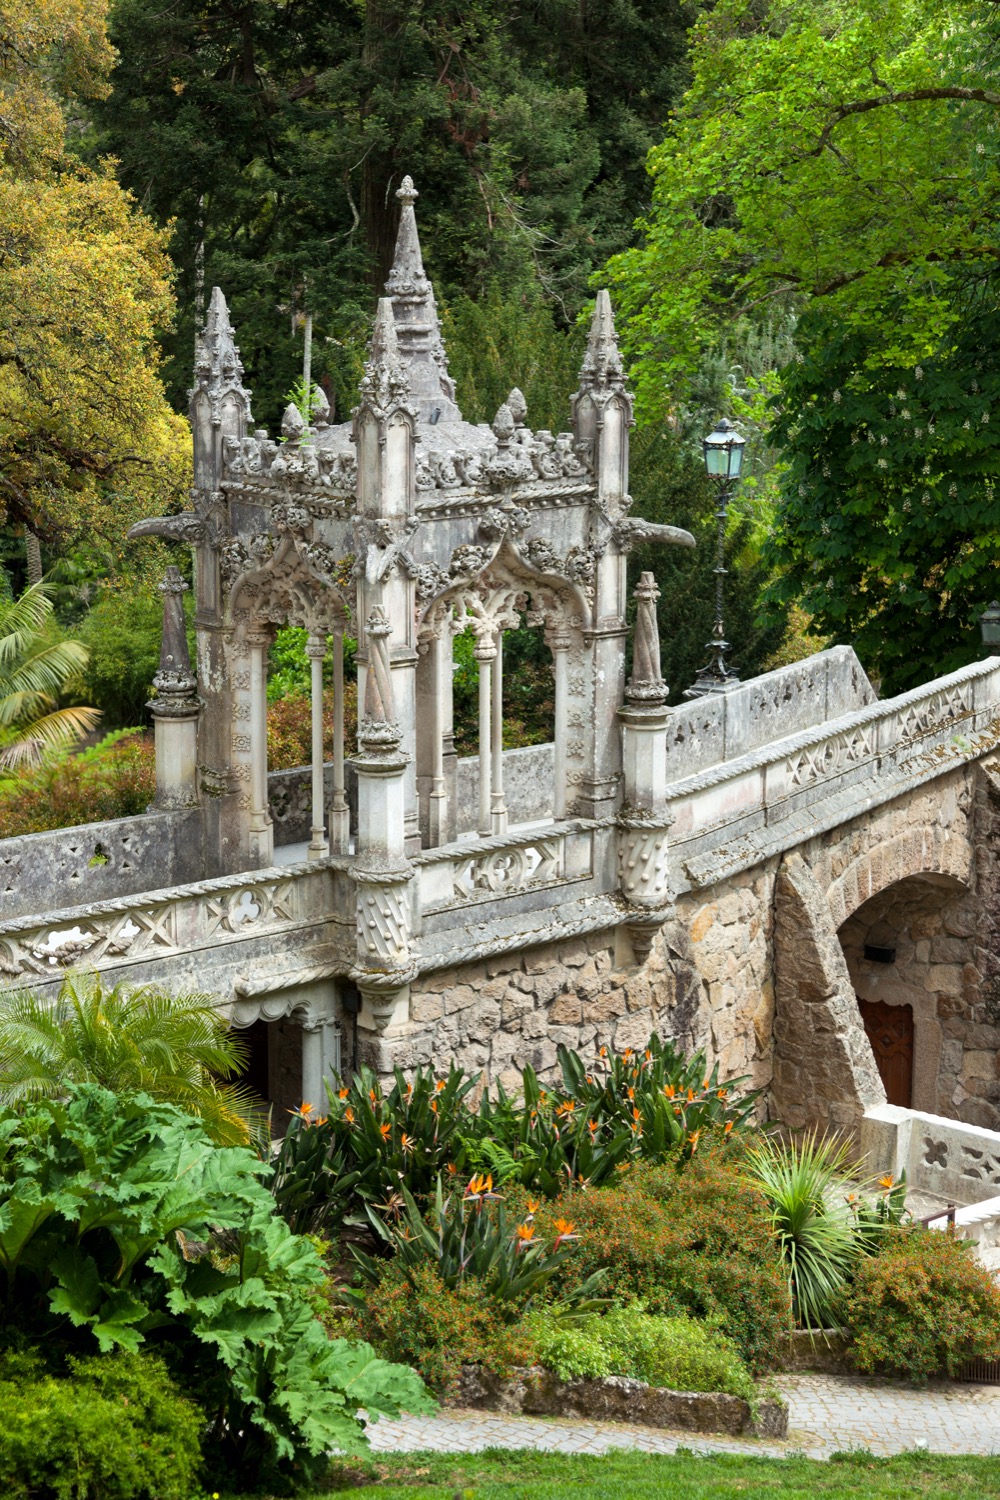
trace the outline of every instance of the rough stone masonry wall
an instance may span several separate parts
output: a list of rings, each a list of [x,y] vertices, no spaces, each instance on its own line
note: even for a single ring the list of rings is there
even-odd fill
[[[857,1008],[854,984],[838,931],[851,916],[893,909],[911,923],[901,950],[928,967],[922,980],[943,1036],[935,1108],[974,1123],[1000,1125],[1000,881],[993,852],[1000,844],[1000,778],[968,768],[803,843],[798,850],[678,899],[675,919],[663,928],[644,967],[638,968],[613,930],[423,976],[410,990],[410,1020],[367,1044],[365,1058],[381,1070],[449,1061],[516,1086],[519,1068],[530,1063],[544,1079],[554,1076],[560,1041],[587,1055],[600,1047],[640,1047],[653,1029],[687,1049],[702,1048],[727,1077],[749,1076],[754,1087],[770,1090],[770,1111],[795,1126],[817,1122],[853,1130],[864,1108],[884,1097]],[[914,879],[934,877],[919,886],[921,907],[906,914]],[[853,955],[862,929],[855,920],[843,934]]]

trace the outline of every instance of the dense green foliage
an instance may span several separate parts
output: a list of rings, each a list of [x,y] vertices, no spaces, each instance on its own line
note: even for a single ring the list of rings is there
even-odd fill
[[[152,737],[137,729],[115,732],[104,737],[99,743],[80,752],[47,755],[39,765],[0,785],[0,837],[10,837],[146,813],[155,796],[155,761]],[[99,841],[95,842],[93,858],[99,863],[104,858]]]
[[[98,714],[91,708],[59,707],[59,697],[67,687],[79,680],[87,661],[87,652],[79,642],[47,639],[51,632],[52,603],[48,586],[43,581],[25,590],[16,600],[0,589],[0,784],[17,766],[37,764],[46,752],[58,752],[73,744],[97,722]]]
[[[916,1229],[896,1230],[888,1236],[878,1255],[860,1262],[844,1304],[844,1316],[852,1337],[852,1360],[861,1372],[882,1373],[919,1381],[942,1374],[954,1375],[972,1358],[1000,1358],[1000,1292],[991,1274],[974,1260],[971,1247],[949,1233]]]
[[[322,1471],[330,1445],[355,1451],[363,1437],[354,1412],[361,1405],[371,1413],[427,1409],[427,1400],[412,1372],[384,1364],[367,1347],[329,1340],[314,1316],[310,1300],[324,1276],[313,1245],[290,1232],[259,1179],[267,1169],[248,1149],[216,1146],[193,1118],[146,1095],[119,1096],[85,1083],[68,1087],[66,1101],[45,1100],[22,1112],[0,1110],[0,1336],[43,1344],[49,1353],[152,1349],[160,1352],[206,1415],[206,1461],[245,1481],[297,1465],[298,1474]]]
[[[961,321],[926,357],[909,365],[883,364],[879,357],[883,326],[895,322],[897,304],[886,305],[884,322],[860,330],[814,308],[800,323],[797,336],[802,356],[782,371],[782,404],[774,432],[788,464],[778,530],[769,556],[777,577],[770,595],[783,605],[797,598],[822,633],[853,644],[886,693],[902,691],[973,661],[983,652],[976,619],[1000,589],[996,478],[998,468],[1000,372],[995,354],[1000,327],[994,281],[988,280],[959,298]]]
[[[598,1315],[592,1314],[571,1322],[539,1313],[531,1322],[537,1360],[563,1380],[620,1375],[639,1379],[655,1386],[687,1391],[720,1391],[752,1401],[756,1387],[731,1340],[710,1325],[687,1318],[648,1315],[637,1302]]]
[[[201,1465],[202,1413],[170,1379],[161,1361],[144,1353],[68,1359],[63,1370],[49,1371],[38,1355],[9,1351],[0,1354],[0,1488],[6,1500],[191,1500]]]
[[[0,1105],[29,1106],[43,1098],[65,1098],[67,1087],[88,1082],[121,1094],[145,1094],[196,1115],[212,1138],[224,1145],[246,1144],[250,1136],[251,1098],[241,1086],[225,1082],[241,1071],[247,1053],[241,1037],[226,1024],[212,995],[167,993],[153,985],[107,985],[98,974],[66,976],[54,1001],[24,989],[0,991]]]

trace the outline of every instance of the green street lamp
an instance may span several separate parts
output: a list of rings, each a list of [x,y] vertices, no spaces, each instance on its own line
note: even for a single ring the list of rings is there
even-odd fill
[[[734,489],[740,478],[746,441],[727,418],[722,417],[703,443],[706,472],[718,485],[717,520],[717,558],[714,573],[716,581],[715,615],[712,638],[706,645],[711,657],[693,685],[682,694],[687,700],[710,694],[724,692],[739,684],[739,675],[727,667],[725,657],[731,646],[725,639],[723,620],[723,582],[727,572],[725,565],[725,541],[728,506]]]
[[[983,645],[989,648],[995,648],[1000,646],[1000,602],[994,600],[982,614],[979,621]],[[996,654],[995,650],[991,649],[988,654]]]

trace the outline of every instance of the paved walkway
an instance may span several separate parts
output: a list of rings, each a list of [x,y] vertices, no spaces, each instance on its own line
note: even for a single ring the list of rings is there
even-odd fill
[[[1000,1387],[938,1383],[920,1391],[890,1382],[854,1377],[785,1374],[775,1380],[789,1404],[789,1437],[783,1441],[724,1438],[620,1424],[522,1417],[450,1409],[436,1417],[380,1421],[369,1430],[373,1448],[382,1451],[476,1452],[486,1448],[523,1448],[572,1453],[599,1454],[616,1447],[669,1455],[681,1446],[699,1453],[742,1453],[777,1456],[796,1451],[823,1459],[838,1451],[863,1448],[882,1456],[919,1447],[941,1454],[1000,1454]]]

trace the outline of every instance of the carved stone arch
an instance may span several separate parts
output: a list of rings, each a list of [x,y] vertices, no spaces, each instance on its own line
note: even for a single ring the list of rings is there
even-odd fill
[[[500,628],[513,628],[518,621],[511,618],[515,599],[523,601],[516,612],[527,614],[529,624],[540,625],[580,641],[591,612],[579,582],[524,557],[508,533],[493,547],[464,546],[455,550],[448,575],[439,570],[435,579],[418,580],[418,635],[424,641],[440,634],[443,623],[456,611],[475,627],[476,620],[495,614]]]
[[[856,858],[827,889],[827,898],[834,927],[838,929],[863,904],[900,880],[921,876],[943,879],[958,889],[970,886],[973,863],[972,843],[964,832],[958,833],[939,826],[918,826],[907,829]]]
[[[288,530],[274,543],[270,535],[252,540],[250,548],[242,548],[245,568],[234,576],[228,599],[230,620],[237,635],[254,626],[292,624],[317,632],[330,631],[349,622],[352,616],[351,604],[334,578],[336,559],[308,536]]]

